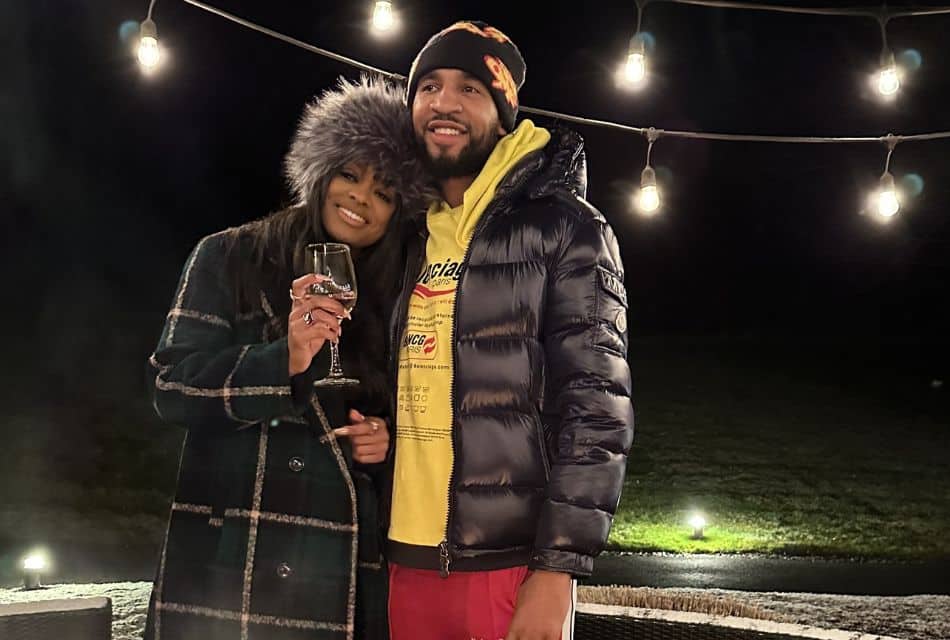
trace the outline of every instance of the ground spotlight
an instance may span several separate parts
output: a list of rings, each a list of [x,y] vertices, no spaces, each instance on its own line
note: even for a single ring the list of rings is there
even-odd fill
[[[41,579],[42,574],[46,572],[48,565],[46,557],[41,552],[31,552],[22,560],[23,579],[24,589],[29,590],[42,588]]]
[[[689,524],[693,530],[691,538],[699,540],[704,539],[704,530],[707,525],[705,518],[700,514],[696,513],[690,517]]]

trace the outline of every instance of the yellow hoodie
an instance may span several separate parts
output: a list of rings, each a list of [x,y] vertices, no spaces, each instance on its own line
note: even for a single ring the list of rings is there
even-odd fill
[[[462,205],[453,208],[444,202],[432,206],[427,214],[428,237],[425,264],[410,298],[406,328],[399,351],[397,432],[390,540],[407,544],[434,547],[446,538],[449,486],[453,462],[452,425],[455,417],[451,394],[454,371],[453,347],[455,337],[452,333],[457,285],[464,267],[464,258],[477,222],[494,197],[496,188],[516,163],[530,153],[543,148],[551,139],[548,131],[525,119],[515,131],[500,140],[480,173],[464,193]]]

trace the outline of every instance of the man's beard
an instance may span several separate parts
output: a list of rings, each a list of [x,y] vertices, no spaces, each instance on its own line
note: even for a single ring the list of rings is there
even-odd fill
[[[423,136],[417,134],[417,140],[423,156],[424,163],[432,176],[438,180],[478,175],[497,144],[497,137],[493,135],[490,128],[484,137],[477,139],[473,139],[461,149],[457,157],[449,157],[445,155],[433,158],[429,152]]]

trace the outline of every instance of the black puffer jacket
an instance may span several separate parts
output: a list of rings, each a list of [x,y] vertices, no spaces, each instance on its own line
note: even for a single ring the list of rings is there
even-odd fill
[[[453,398],[455,421],[453,428],[454,464],[450,485],[448,538],[441,551],[441,569],[487,569],[520,564],[587,577],[592,571],[593,559],[603,548],[619,498],[633,432],[630,371],[626,359],[626,294],[623,283],[623,269],[614,234],[602,215],[585,200],[586,170],[582,139],[572,131],[558,130],[546,148],[523,159],[496,189],[496,196],[479,221],[465,257],[456,297]],[[395,321],[405,322],[405,302]],[[413,282],[420,265],[409,265]],[[396,325],[395,336],[401,336],[403,327]]]

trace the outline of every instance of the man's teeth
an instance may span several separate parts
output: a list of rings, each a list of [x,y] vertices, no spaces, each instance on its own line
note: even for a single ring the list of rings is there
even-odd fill
[[[339,210],[344,216],[358,223],[365,224],[368,222],[364,218],[345,208],[341,206]]]
[[[459,135],[463,132],[453,128],[448,128],[438,127],[434,129],[435,134],[448,135]]]

